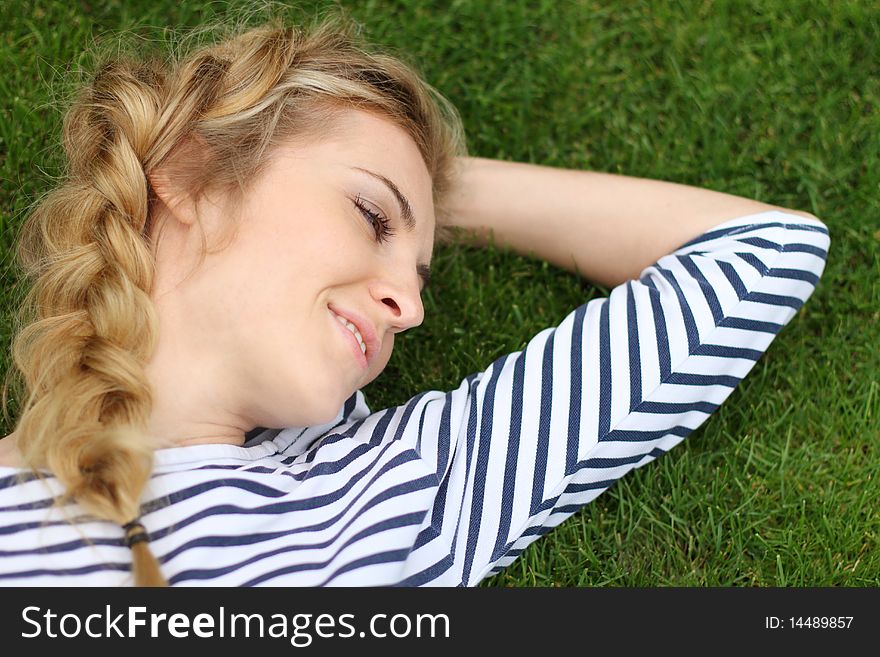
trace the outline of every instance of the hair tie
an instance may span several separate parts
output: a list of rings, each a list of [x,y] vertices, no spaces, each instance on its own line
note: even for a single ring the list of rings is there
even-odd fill
[[[149,541],[149,536],[144,526],[140,522],[138,518],[122,526],[125,531],[125,537],[124,541],[127,547],[131,548],[134,544]]]

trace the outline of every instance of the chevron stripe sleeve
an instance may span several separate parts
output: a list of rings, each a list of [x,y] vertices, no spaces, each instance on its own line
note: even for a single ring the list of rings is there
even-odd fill
[[[440,493],[423,523],[422,537],[408,558],[409,583],[474,584],[509,565],[525,547],[598,496],[629,470],[647,464],[679,443],[723,403],[813,291],[823,271],[831,238],[823,222],[780,211],[769,211],[724,222],[646,268],[638,278],[615,287],[607,298],[592,300],[570,313],[557,327],[544,330],[530,340],[523,351],[499,358],[485,371],[467,378],[428,415],[438,417],[447,430],[420,436],[420,456],[436,464]]]

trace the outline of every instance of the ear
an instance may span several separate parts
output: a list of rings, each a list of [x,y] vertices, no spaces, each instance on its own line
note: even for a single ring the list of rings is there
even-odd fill
[[[197,203],[188,184],[201,170],[200,163],[205,151],[191,137],[175,147],[171,153],[163,162],[147,175],[150,186],[158,198],[174,218],[187,225],[195,224],[197,219]]]
[[[191,225],[196,222],[196,212],[195,201],[190,193],[179,184],[181,177],[175,175],[169,167],[161,166],[147,176],[150,185],[156,196],[174,218],[184,224]]]

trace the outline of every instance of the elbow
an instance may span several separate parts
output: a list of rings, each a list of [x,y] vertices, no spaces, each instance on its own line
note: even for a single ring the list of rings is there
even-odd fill
[[[830,244],[830,232],[828,226],[820,219],[813,214],[805,211],[779,207],[777,207],[778,210],[787,214],[801,217],[815,223],[825,234],[825,242],[823,246],[827,256],[827,250]]]
[[[783,212],[790,214],[796,215],[812,220],[821,222],[821,220],[817,217],[811,213],[804,211],[781,207],[776,206],[776,209]]]

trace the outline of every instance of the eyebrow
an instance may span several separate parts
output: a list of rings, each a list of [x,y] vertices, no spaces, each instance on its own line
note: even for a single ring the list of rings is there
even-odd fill
[[[351,169],[364,173],[383,183],[392,193],[398,202],[406,229],[410,232],[414,229],[416,223],[412,207],[407,198],[400,190],[394,182],[382,175],[364,168],[351,166]],[[423,264],[417,265],[417,273],[423,279],[422,291],[426,288],[430,282],[431,278],[431,269],[429,265]]]
[[[385,184],[388,189],[392,192],[399,204],[405,227],[411,232],[415,227],[415,219],[412,207],[405,195],[404,196],[394,182],[382,175],[366,169],[358,167],[349,167],[355,170],[365,173]]]

